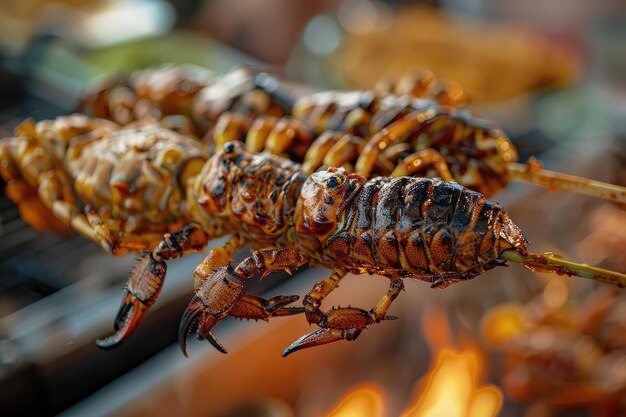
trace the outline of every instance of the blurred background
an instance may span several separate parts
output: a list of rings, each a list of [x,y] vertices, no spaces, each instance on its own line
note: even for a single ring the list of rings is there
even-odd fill
[[[389,312],[401,319],[371,327],[355,343],[340,343],[280,358],[283,348],[310,329],[303,317],[280,318],[264,324],[227,320],[215,331],[231,353],[222,355],[206,344],[191,343],[191,359],[185,359],[176,344],[177,325],[191,294],[193,269],[202,257],[191,255],[171,264],[163,294],[139,330],[122,347],[105,353],[93,341],[109,333],[134,257],[108,258],[96,245],[79,236],[68,238],[40,233],[25,225],[10,200],[0,197],[0,414],[8,416],[327,416],[604,416],[626,416],[626,305],[624,295],[586,281],[530,272],[515,264],[443,291],[430,290],[426,284],[411,281]],[[426,70],[457,83],[465,91],[468,105],[501,125],[520,151],[521,161],[536,155],[548,168],[622,185],[626,183],[626,6],[623,1],[561,0],[457,0],[407,1],[333,0],[306,2],[283,0],[0,0],[0,137],[8,136],[18,123],[29,116],[39,120],[73,112],[87,86],[106,77],[164,63],[194,64],[220,74],[241,63],[257,65],[311,89],[384,89],[416,70]],[[512,183],[496,197],[527,236],[535,252],[552,251],[573,260],[620,271],[626,270],[626,215],[622,207],[594,199]],[[386,290],[386,280],[370,276],[349,278],[325,303],[370,307]],[[303,295],[329,271],[309,269],[289,279],[279,274],[252,288],[258,293]]]

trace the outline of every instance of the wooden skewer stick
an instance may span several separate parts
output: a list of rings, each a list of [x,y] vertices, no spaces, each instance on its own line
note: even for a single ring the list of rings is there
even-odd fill
[[[514,250],[506,250],[501,253],[500,258],[509,261],[519,263],[536,272],[549,271],[570,276],[576,276],[589,279],[600,282],[616,285],[622,288],[626,288],[626,274],[564,260],[557,256],[551,253],[541,254],[530,253],[527,255],[523,255]]]
[[[507,164],[507,170],[512,179],[520,180],[526,182],[543,186],[553,191],[560,190],[570,191],[608,200],[622,204],[626,204],[626,188],[593,180],[567,174],[559,173],[541,168],[538,162],[531,161],[527,164],[511,163]]]

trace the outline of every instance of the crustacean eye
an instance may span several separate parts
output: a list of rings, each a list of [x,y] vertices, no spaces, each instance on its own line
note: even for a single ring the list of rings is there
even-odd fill
[[[333,176],[326,180],[326,187],[331,190],[335,189],[336,188],[343,183],[343,177],[335,176]]]
[[[234,152],[235,150],[235,144],[232,142],[228,142],[224,144],[223,149],[226,154],[229,154]]]

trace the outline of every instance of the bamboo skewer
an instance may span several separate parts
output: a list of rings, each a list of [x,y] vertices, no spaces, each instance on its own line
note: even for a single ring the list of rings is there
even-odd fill
[[[542,254],[529,253],[528,255],[523,255],[514,250],[506,250],[501,253],[500,258],[509,261],[519,263],[536,272],[549,271],[570,276],[576,276],[596,281],[615,285],[621,288],[626,288],[626,274],[564,260],[555,255],[550,253]]]
[[[559,173],[541,168],[538,162],[531,161],[527,164],[511,163],[507,163],[507,170],[512,179],[543,186],[553,191],[562,190],[574,192],[608,200],[620,204],[626,204],[626,188],[619,186],[576,176],[567,174]]]

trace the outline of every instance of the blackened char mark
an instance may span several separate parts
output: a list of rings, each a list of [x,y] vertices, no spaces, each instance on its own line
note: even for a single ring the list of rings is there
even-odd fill
[[[428,197],[428,189],[432,180],[421,178],[411,178],[405,185],[402,194],[402,214],[399,218],[395,229],[400,232],[404,232],[419,229],[423,226],[423,219],[421,209],[422,205]]]
[[[358,215],[356,226],[356,230],[369,230],[371,227],[373,219],[374,207],[373,201],[382,185],[387,179],[385,178],[375,178],[375,179],[366,183],[360,191],[354,201]]]
[[[405,184],[409,178],[395,178],[390,181],[383,184],[378,194],[378,202],[376,208],[375,218],[373,227],[378,230],[381,236],[396,227],[396,222],[402,208],[402,192]]]
[[[459,234],[465,232],[470,226],[475,215],[475,210],[480,208],[478,206],[480,202],[484,197],[479,193],[467,190],[464,190],[459,196],[459,198],[455,213],[452,218],[451,224],[452,230]]]
[[[488,232],[493,225],[494,218],[496,220],[498,214],[502,209],[500,205],[489,200],[485,200],[474,226],[474,230],[477,234],[481,236]]]
[[[435,180],[429,209],[426,215],[429,224],[429,228],[431,228],[435,231],[444,225],[450,223],[450,217],[453,210],[452,203],[452,199],[456,192],[455,188],[448,183]]]

